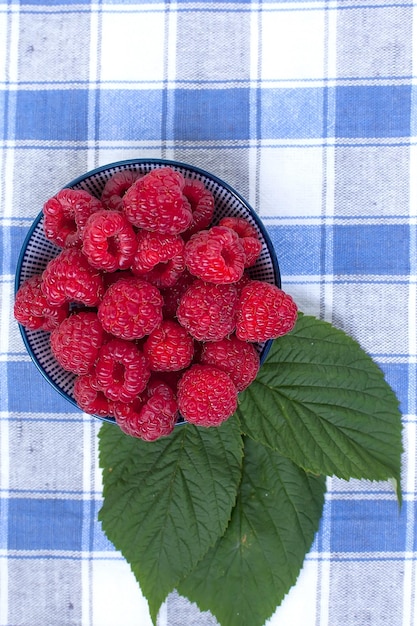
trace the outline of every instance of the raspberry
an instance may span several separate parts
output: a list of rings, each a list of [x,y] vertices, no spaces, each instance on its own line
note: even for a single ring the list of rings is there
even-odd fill
[[[161,289],[161,293],[164,301],[163,312],[164,318],[172,318],[176,317],[177,309],[181,298],[189,287],[196,279],[195,277],[190,274],[186,269],[180,276],[176,283],[168,289]]]
[[[55,306],[60,305],[67,301],[79,302],[88,306],[96,306],[100,301],[104,292],[102,276],[98,271],[91,267],[86,258],[81,251],[75,248],[61,250],[60,254],[49,262],[42,275],[42,289],[45,296],[49,303]]]
[[[93,367],[98,355],[101,346],[105,338],[105,334],[96,314],[92,312],[81,312],[72,314],[61,323],[51,334],[50,339],[51,349],[54,356],[63,369],[80,375],[89,373]]]
[[[253,344],[239,340],[235,335],[217,342],[210,342],[203,345],[202,353],[200,359],[201,364],[212,365],[224,371],[229,375],[239,392],[242,391],[250,385],[256,377],[259,370],[260,362],[259,356]]]
[[[127,402],[131,400],[145,389],[150,376],[150,372],[147,360],[144,355],[133,342],[120,339],[112,339],[102,346],[99,352],[96,364],[95,371],[96,379],[98,384],[105,394],[110,400],[117,401]]]
[[[43,206],[43,226],[46,238],[60,247],[79,247],[82,242],[82,233],[88,218],[92,213],[103,208],[101,201],[84,190],[78,190],[66,188],[57,193],[54,197],[50,198]]]
[[[185,420],[195,425],[207,427],[218,426],[235,412],[237,405],[237,389],[228,374],[216,367],[196,364],[187,370],[178,383],[178,407]]]
[[[177,318],[181,325],[196,339],[200,341],[219,341],[233,332],[235,328],[238,297],[238,290],[235,284],[219,284],[207,283],[197,278],[181,298],[177,311]]]
[[[73,391],[76,402],[80,409],[91,415],[96,415],[100,417],[108,417],[113,415],[113,404],[104,394],[98,385],[94,375],[92,374],[79,375],[75,380]]]
[[[150,382],[143,396],[137,397],[129,403],[116,402],[114,405],[114,412],[116,421],[122,431],[131,436],[137,437],[147,441],[154,441],[163,436],[169,435],[173,430],[178,417],[178,409],[174,394],[171,388],[166,384],[156,379]]]
[[[27,329],[32,330],[40,330],[51,331],[61,323],[67,316],[69,311],[69,307],[67,303],[57,306],[53,306],[49,304],[42,290],[42,275],[35,275],[23,282],[17,291],[14,304],[14,318]]]
[[[155,371],[163,371],[180,370],[186,368],[191,362],[193,357],[194,351],[193,339],[185,329],[176,322],[172,320],[164,320],[159,327],[152,332],[147,339],[144,345],[144,352],[149,361],[150,368]]]
[[[142,230],[137,233],[137,250],[132,263],[132,269],[133,273],[139,276],[143,276],[150,282],[158,287],[169,287],[175,284],[185,268],[184,255],[184,243],[179,235],[170,235]]]
[[[139,339],[152,332],[162,322],[162,309],[163,301],[160,292],[154,285],[135,277],[136,278],[122,278],[110,286],[105,293],[103,299],[98,308],[98,317],[106,331],[120,338],[129,340]]]
[[[103,209],[94,213],[88,220],[84,229],[82,250],[92,267],[109,272],[113,272],[119,269],[127,269],[132,262],[137,246],[136,234],[132,226],[124,214],[118,211],[108,210]]]
[[[206,281],[219,284],[236,282],[242,277],[246,258],[239,236],[232,230],[226,227],[215,226],[210,229],[201,231],[193,235],[185,247],[185,262],[190,273]]]
[[[240,241],[244,250],[246,259],[245,262],[245,268],[253,266],[259,257],[262,250],[262,243],[259,238],[256,228],[249,222],[246,219],[237,217],[226,217],[220,220],[219,225],[230,228],[236,232],[240,238]]]
[[[207,228],[210,224],[212,220],[214,211],[214,199],[213,195],[205,186],[203,182],[197,179],[185,179],[185,184],[182,191],[183,195],[186,197],[190,204],[192,213],[192,221],[185,234],[187,238],[196,232]]]
[[[130,187],[141,174],[130,170],[125,170],[116,173],[106,182],[101,195],[101,200],[106,209],[123,211],[123,196]]]
[[[244,286],[240,296],[236,321],[236,335],[240,340],[260,342],[279,337],[291,331],[297,320],[297,306],[289,295],[274,285],[254,280]]]
[[[132,224],[140,228],[165,234],[177,234],[186,230],[192,221],[192,214],[190,204],[183,194],[184,179],[182,175],[169,167],[164,167],[155,169],[133,183],[124,196],[123,201],[124,209],[127,217]]]

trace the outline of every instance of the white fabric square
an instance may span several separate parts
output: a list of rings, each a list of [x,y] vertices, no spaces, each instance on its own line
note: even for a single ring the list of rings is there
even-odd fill
[[[45,202],[71,181],[88,170],[86,151],[82,150],[58,149],[46,145],[42,150],[25,147],[21,148],[15,148],[13,152],[15,161],[12,174],[13,180],[13,214],[18,217],[35,218],[42,209]],[[36,176],[32,175],[34,163],[36,164]],[[20,184],[24,180],[30,180],[30,184]]]
[[[324,45],[325,37],[324,33],[325,15],[324,11],[291,11],[271,11],[263,13],[262,36],[261,48],[262,52],[262,71],[261,76],[263,80],[299,79],[323,78],[324,66]]]
[[[5,46],[0,46],[0,78],[1,82],[6,81],[7,72],[6,70],[7,60],[6,62],[7,56],[7,52],[8,48]],[[7,32],[7,17],[6,13],[0,13],[0,33],[4,33],[3,37]]]
[[[311,315],[320,318],[322,313],[321,308],[321,286],[318,277],[316,282],[310,282],[299,280],[296,281],[292,279],[294,278],[283,275],[282,278],[282,287],[287,293],[291,295],[297,305],[298,309],[307,315]]]
[[[150,617],[147,601],[143,596],[127,562],[123,560],[110,559],[102,560],[98,559],[92,562],[92,595],[91,599],[92,607],[92,624],[99,626],[114,626],[120,624],[124,626],[152,626],[152,621]]]
[[[310,147],[290,147],[266,148],[261,149],[260,168],[260,204],[259,208],[261,216],[320,216],[322,212],[323,159],[322,158],[322,147],[314,146]]]
[[[408,311],[405,303],[409,302],[408,286],[396,283],[388,284],[382,281],[372,283],[368,281],[362,283],[334,284],[333,317],[347,334],[356,339],[367,353],[380,354],[408,354],[408,334],[406,330],[408,325]]]
[[[151,81],[162,81],[164,77],[164,53],[165,17],[163,12],[129,12],[118,14],[112,12],[103,13],[102,20],[101,55],[101,78],[102,82],[111,81],[126,81],[130,82]]]
[[[317,595],[318,586],[317,582],[320,575],[318,560],[306,560],[299,575],[296,586],[292,587],[283,601],[268,622],[268,626],[316,626],[316,609],[318,600]]]

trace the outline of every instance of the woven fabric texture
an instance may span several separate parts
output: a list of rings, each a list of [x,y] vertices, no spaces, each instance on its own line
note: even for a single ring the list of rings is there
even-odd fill
[[[389,0],[310,0],[197,2],[192,0],[133,2],[58,0],[0,1],[0,288],[1,324],[0,367],[0,626],[151,626],[148,609],[128,565],[106,539],[97,520],[102,495],[97,453],[100,422],[78,411],[47,384],[29,358],[12,314],[16,265],[22,242],[45,201],[69,181],[98,166],[124,159],[152,157],[174,159],[203,168],[225,180],[250,202],[264,221],[277,252],[284,289],[292,295],[302,311],[333,323],[359,341],[381,368],[400,400],[404,426],[403,488],[405,501],[400,512],[390,484],[329,479],[322,524],[297,582],[271,620],[271,626],[412,626],[417,622],[416,443],[417,176],[416,7],[412,2]],[[157,626],[216,626],[216,620],[173,592],[161,609]]]

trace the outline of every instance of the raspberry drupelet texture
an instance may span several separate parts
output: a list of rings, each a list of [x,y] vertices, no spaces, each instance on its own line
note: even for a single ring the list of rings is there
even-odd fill
[[[137,243],[136,234],[132,226],[123,213],[118,211],[105,209],[96,212],[89,218],[84,229],[82,249],[92,267],[108,272],[113,272],[120,269],[125,269],[129,268],[133,260],[137,247]]]
[[[155,329],[148,337],[143,348],[145,354],[148,359],[150,367],[153,371],[174,371],[183,369],[189,366],[193,358],[194,352],[194,343],[193,339],[187,331],[178,323],[172,320],[163,320],[160,326]]]
[[[126,340],[139,339],[152,332],[162,322],[162,310],[163,300],[158,288],[144,280],[135,277],[133,278],[121,278],[107,289],[98,308],[98,317],[104,329],[115,336]]]
[[[150,371],[147,360],[144,355],[134,342],[116,338],[110,340],[105,344],[100,349],[95,367],[95,374],[98,385],[109,400],[127,402],[131,400],[137,395],[143,392],[147,384],[150,377]]]
[[[141,176],[141,173],[130,170],[126,170],[117,172],[106,182],[101,195],[101,200],[104,206],[108,209],[122,211],[123,209],[123,197],[132,184]]]
[[[139,276],[143,276],[148,281],[160,288],[165,288],[170,287],[175,284],[181,275],[185,268],[184,253],[184,240],[178,235],[171,235],[142,230],[137,233],[137,249],[132,262],[131,268],[133,273]]]
[[[149,442],[154,441],[164,436],[171,434],[178,418],[178,408],[174,393],[168,385],[157,379],[151,379],[144,393],[128,403],[114,402],[114,413],[116,421],[122,431],[129,435],[142,439]]]
[[[59,325],[67,316],[69,312],[69,307],[68,302],[57,306],[53,306],[49,304],[42,290],[42,275],[35,275],[23,282],[17,291],[14,304],[14,318],[28,330],[40,330],[51,331]]]
[[[226,338],[218,342],[207,342],[203,345],[202,352],[200,359],[201,364],[210,365],[217,367],[225,372],[229,375],[239,392],[247,388],[253,381],[256,377],[260,366],[260,358],[253,344],[248,342],[239,340],[234,334],[230,338]]]
[[[291,331],[297,321],[297,306],[291,297],[276,286],[265,282],[252,280],[248,282],[241,290],[236,320],[236,336],[240,339],[246,341],[260,342],[279,337]]]
[[[91,415],[96,415],[100,417],[109,417],[113,416],[113,402],[108,399],[98,385],[94,374],[90,374],[80,375],[75,379],[73,392],[75,401],[81,410]]]
[[[251,267],[255,264],[261,253],[262,249],[262,243],[259,238],[256,228],[247,220],[242,217],[231,217],[222,218],[219,223],[219,226],[223,226],[233,229],[238,235],[245,254],[245,268]]]
[[[95,306],[99,304],[104,292],[103,281],[101,273],[90,265],[87,259],[79,249],[73,248],[61,250],[60,254],[49,262],[42,275],[42,290],[48,302],[54,306],[58,306],[68,301],[81,303],[87,306]]]
[[[136,227],[165,234],[177,234],[185,231],[192,222],[192,214],[190,204],[183,194],[184,180],[183,176],[169,167],[164,167],[153,170],[133,183],[124,196],[123,203],[125,213],[130,222]]]
[[[105,339],[105,334],[95,312],[82,312],[74,313],[67,318],[51,333],[50,340],[52,353],[63,369],[80,375],[89,373],[92,369],[99,353],[99,350]]]
[[[182,296],[177,311],[177,318],[180,324],[196,339],[200,341],[219,341],[234,331],[236,323],[236,316],[238,300],[238,290],[235,284],[215,284],[196,279]]]
[[[239,236],[230,228],[218,226],[195,233],[185,245],[185,260],[186,266],[190,273],[208,282],[220,284],[237,282],[243,275],[246,257]]]
[[[218,426],[232,415],[237,407],[237,390],[229,375],[215,366],[196,364],[187,370],[179,381],[177,397],[179,411],[187,421],[198,426],[208,427],[213,426]]]
[[[193,234],[200,230],[208,228],[213,218],[215,204],[213,195],[206,187],[203,182],[197,179],[185,179],[185,184],[183,188],[183,194],[189,201],[192,213],[192,222],[184,234],[187,239]]]
[[[79,190],[64,188],[46,202],[43,207],[43,226],[46,238],[60,247],[80,247],[82,242],[82,235],[87,220],[92,213],[103,208],[102,202],[84,190]]]

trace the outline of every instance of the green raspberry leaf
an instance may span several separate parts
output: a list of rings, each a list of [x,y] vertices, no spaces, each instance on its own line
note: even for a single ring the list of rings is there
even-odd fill
[[[171,435],[150,443],[127,436],[115,425],[103,424],[99,436],[100,464],[103,470],[103,488],[104,502],[99,514],[104,532],[129,563],[148,602],[154,623],[161,604],[182,578],[187,575],[208,550],[225,531],[235,502],[241,475],[243,445],[238,418],[232,417],[219,428],[204,429],[189,425],[177,427]]]
[[[230,523],[225,533],[188,576],[176,587],[179,593],[198,605],[200,609],[211,611],[223,626],[261,626],[273,613],[296,580],[319,525],[324,502],[325,477],[310,475],[280,454],[250,439],[246,439],[242,481]]]
[[[327,322],[301,314],[292,332],[274,341],[272,348],[255,381],[242,393],[238,411],[244,433],[293,460],[298,466],[317,474],[333,475],[345,479],[393,480],[401,501],[400,484],[402,441],[401,417],[396,396],[384,378],[382,371],[353,339]]]

